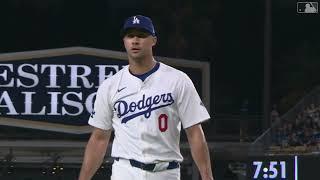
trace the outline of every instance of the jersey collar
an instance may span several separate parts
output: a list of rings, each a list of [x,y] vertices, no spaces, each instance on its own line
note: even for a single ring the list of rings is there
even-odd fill
[[[140,79],[142,80],[140,81],[143,81],[148,77],[159,69],[160,65],[159,61],[158,63],[157,61],[156,64],[152,69],[145,73],[140,75],[133,74],[129,69],[128,67],[128,69],[130,74]]]

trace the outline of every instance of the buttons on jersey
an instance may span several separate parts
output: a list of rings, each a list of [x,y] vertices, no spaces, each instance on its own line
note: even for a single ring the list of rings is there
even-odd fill
[[[142,91],[144,86],[144,82],[140,82],[139,87],[138,93],[139,92],[141,92]]]

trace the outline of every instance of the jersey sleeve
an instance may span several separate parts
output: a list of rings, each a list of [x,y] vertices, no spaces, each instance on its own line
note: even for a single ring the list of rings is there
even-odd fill
[[[179,81],[178,92],[177,97],[178,95],[177,102],[178,112],[183,128],[187,128],[194,125],[210,119],[210,116],[207,110],[201,100],[190,78],[185,74],[184,74],[183,78]]]
[[[112,128],[112,121],[113,113],[112,108],[110,105],[108,95],[108,85],[104,82],[98,89],[96,95],[96,99],[94,105],[94,109],[90,116],[88,123],[92,126],[93,126],[100,129],[107,130]]]

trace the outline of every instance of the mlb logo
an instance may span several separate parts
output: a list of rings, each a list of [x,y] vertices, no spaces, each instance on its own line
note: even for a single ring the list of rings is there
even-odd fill
[[[318,13],[318,2],[297,2],[297,13]]]

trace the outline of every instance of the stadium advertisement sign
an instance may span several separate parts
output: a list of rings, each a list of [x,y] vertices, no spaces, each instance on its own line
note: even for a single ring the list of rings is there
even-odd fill
[[[128,64],[125,53],[112,51],[78,47],[73,48],[68,48],[27,52],[17,53],[12,53],[0,55],[0,125],[12,126],[78,134],[89,133],[92,129],[87,125],[88,118],[93,109],[93,105],[97,89],[102,82],[116,73]],[[195,84],[198,89],[207,90],[199,92],[208,100],[208,87],[202,86],[205,82],[209,86],[209,79],[203,79],[204,72],[209,75],[209,68],[204,69],[201,67],[209,67],[204,64],[198,67],[194,65],[189,70],[194,81],[200,81],[200,83]],[[171,60],[171,64],[176,63],[175,66],[181,67],[188,71],[183,65],[193,62],[184,60]],[[203,101],[208,106],[209,102]]]

